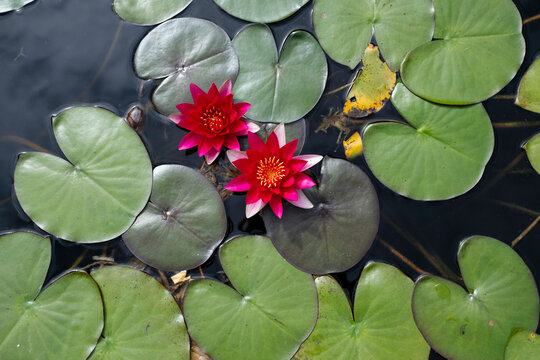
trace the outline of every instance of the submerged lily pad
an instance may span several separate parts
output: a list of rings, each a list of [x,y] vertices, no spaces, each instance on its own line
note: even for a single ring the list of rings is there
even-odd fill
[[[223,240],[227,227],[227,220],[222,200],[215,188],[204,176],[197,171],[185,166],[177,165],[163,165],[154,168],[153,187],[149,203],[132,226],[123,236],[123,240],[131,251],[143,262],[157,268],[176,271],[194,268],[205,262],[212,254],[217,245]]]
[[[391,359],[410,360],[428,359],[430,349],[415,325],[411,309],[411,299],[413,288],[413,282],[399,270],[387,264],[373,262],[367,264],[362,273],[355,292],[354,317],[351,311],[350,304],[340,285],[330,276],[319,277],[315,280],[319,298],[319,313],[317,323],[311,335],[302,345],[294,359],[299,360],[339,360],[360,359],[383,360]]]
[[[46,288],[41,291],[51,259],[51,244],[49,239],[30,233],[19,232],[0,236],[0,359],[13,360],[37,360],[58,359],[85,360],[94,348],[103,328],[103,307],[99,290],[96,284],[89,275],[81,271],[70,272],[54,281]]]
[[[540,359],[540,335],[536,334],[533,332],[522,330],[518,331],[510,338],[506,347],[504,360],[513,360],[536,359]]]
[[[34,1],[35,0],[3,0],[0,4],[0,13],[8,12],[9,11],[16,10]]]
[[[314,205],[313,209],[300,209],[288,203],[284,204],[283,218],[279,219],[269,211],[264,211],[264,220],[268,234],[280,254],[292,264],[302,270],[314,274],[323,274],[344,271],[355,265],[365,254],[371,245],[378,229],[379,221],[379,207],[377,195],[373,186],[367,175],[358,167],[344,160],[325,157],[322,164],[319,186],[303,190]]]
[[[536,171],[536,172],[540,174],[540,133],[535,135],[532,139],[528,140],[524,147],[526,151],[529,160],[531,164]]]
[[[216,360],[256,359],[260,360],[289,359],[312,330],[317,316],[317,294],[311,275],[299,271],[286,262],[273,247],[269,239],[259,236],[247,236],[234,239],[221,246],[219,254],[222,266],[235,289],[216,281],[206,279],[191,281],[184,297],[183,308],[190,335],[203,351]]]
[[[158,111],[167,116],[178,111],[175,106],[180,103],[193,103],[189,85],[193,82],[206,92],[214,82],[218,87],[227,80],[235,80],[238,73],[238,58],[232,46],[230,39],[224,30],[210,21],[194,18],[181,18],[167,21],[153,29],[139,44],[134,57],[134,64],[136,75],[143,79],[164,79],[153,93],[152,100]]]
[[[396,75],[379,57],[379,51],[377,46],[369,44],[362,59],[362,69],[359,70],[351,87],[347,95],[347,100],[342,111],[348,116],[353,117],[364,117],[381,110],[382,108],[390,98],[396,84]]]
[[[521,32],[522,26],[519,12],[511,0],[433,0],[436,16],[435,41],[419,46],[408,54],[401,65],[401,76],[407,87],[420,97],[439,103],[458,105],[471,104],[483,101],[500,91],[515,75],[524,59],[525,43]]]
[[[272,31],[268,26],[261,24],[254,24],[246,27],[238,33],[232,42],[240,60],[240,69],[238,77],[233,89],[236,98],[250,103],[251,107],[246,115],[250,119],[262,122],[286,123],[298,120],[308,113],[317,103],[321,96],[325,87],[328,73],[328,69],[325,55],[316,39],[306,31],[298,30],[289,34],[283,45],[279,57]]]
[[[540,113],[540,58],[539,56],[530,67],[522,78],[520,83],[516,100],[516,104],[521,107],[528,110],[533,112]]]
[[[193,0],[114,0],[113,9],[123,20],[140,25],[154,25],[162,22],[176,15],[185,9]]]
[[[491,122],[485,110],[481,104],[465,107],[454,107],[430,103],[414,95],[402,84],[397,84],[392,97],[392,102],[400,114],[407,120],[408,124],[395,121],[376,122],[367,126],[363,132],[365,158],[374,175],[385,185],[401,195],[418,200],[442,200],[452,198],[467,192],[480,180],[494,147],[494,137]]]
[[[246,21],[260,23],[272,23],[286,18],[293,14],[306,4],[310,0],[263,0],[249,1],[227,0],[214,0],[215,3],[228,13],[236,17]]]
[[[366,47],[374,34],[378,45],[385,60],[393,71],[398,71],[401,62],[407,53],[418,46],[431,40],[434,26],[434,19],[433,6],[431,0],[315,0],[313,12],[313,25],[318,38],[323,48],[332,59],[351,68],[356,67],[362,58]]]
[[[433,276],[422,276],[417,280],[413,294],[412,307],[416,324],[430,345],[443,356],[457,360],[504,360],[505,347],[508,339],[514,330],[520,328],[533,332],[538,325],[539,307],[539,299],[535,281],[531,273],[519,255],[507,245],[492,238],[476,236],[464,240],[460,245],[458,253],[458,261],[466,288],[447,280]]]
[[[52,118],[53,130],[57,141],[67,160],[46,153],[25,153],[19,156],[15,172],[15,192],[23,210],[40,228],[63,239],[72,241],[89,243],[110,240],[120,235],[130,227],[136,217],[146,204],[150,194],[152,180],[151,163],[144,145],[136,133],[117,115],[105,109],[94,107],[73,107]]]
[[[159,283],[150,276],[137,270],[121,266],[110,266],[92,272],[92,276],[99,286],[102,294],[106,316],[102,337],[96,347],[89,360],[123,359],[138,360],[156,359],[165,360],[189,360],[189,339],[181,312],[176,302],[170,293]]]

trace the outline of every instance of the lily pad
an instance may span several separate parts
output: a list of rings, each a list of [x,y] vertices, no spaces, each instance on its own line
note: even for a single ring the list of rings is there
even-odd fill
[[[8,12],[9,11],[16,10],[34,1],[35,0],[2,0],[2,3],[0,3],[0,13]]]
[[[514,330],[521,328],[531,332],[536,329],[539,313],[539,299],[535,281],[530,271],[517,253],[504,243],[488,237],[475,236],[464,240],[460,245],[458,253],[458,261],[466,288],[447,280],[433,276],[422,276],[417,280],[413,294],[412,303],[413,314],[417,325],[427,341],[435,350],[445,357],[457,360],[504,360],[505,347],[508,339]]]
[[[403,81],[409,89],[419,96],[434,102],[457,105],[471,104],[480,102],[499,92],[515,75],[524,59],[525,49],[525,42],[522,35],[522,24],[519,12],[511,0],[433,0],[436,16],[435,41],[419,46],[408,54],[401,65],[401,74]]]
[[[506,347],[504,360],[509,360],[538,359],[540,359],[540,335],[536,334],[533,332],[522,330],[518,331],[510,338]]]
[[[185,166],[177,165],[163,165],[155,168],[152,192],[149,203],[132,226],[122,237],[127,246],[135,256],[145,263],[154,267],[166,270],[176,271],[194,268],[205,262],[212,254],[214,250],[223,239],[227,228],[227,220],[222,200],[215,188],[204,176],[197,171]]]
[[[41,291],[51,259],[51,244],[49,239],[31,233],[18,232],[0,236],[0,327],[0,359],[13,360],[35,360],[58,359],[85,360],[94,348],[103,328],[103,307],[99,290],[96,284],[87,273],[80,271],[69,272],[51,283],[48,287]]]
[[[311,275],[299,271],[286,262],[273,247],[269,239],[259,236],[244,236],[232,240],[221,246],[219,254],[222,266],[235,289],[216,281],[205,279],[192,281],[186,292],[183,305],[186,321],[190,335],[203,351],[216,360],[255,359],[259,360],[290,359],[313,329],[317,315],[317,294]]]
[[[362,69],[359,70],[351,87],[347,95],[347,100],[342,111],[348,116],[358,118],[367,116],[382,109],[382,108],[390,98],[396,84],[396,75],[379,57],[379,51],[377,46],[369,44],[362,59]]]
[[[40,228],[63,239],[78,242],[92,243],[113,239],[126,231],[146,204],[150,194],[152,179],[151,165],[146,148],[136,133],[117,115],[105,109],[94,107],[73,107],[52,118],[53,130],[57,141],[67,160],[53,155],[42,153],[25,153],[19,156],[15,172],[15,192],[23,210]]]
[[[540,133],[535,135],[532,139],[528,140],[524,146],[529,160],[531,164],[536,171],[536,172],[540,174]]]
[[[319,186],[302,190],[314,205],[312,209],[301,209],[287,203],[284,206],[283,216],[281,220],[268,211],[264,211],[264,220],[268,234],[279,253],[292,264],[301,270],[314,274],[322,274],[345,271],[356,264],[365,254],[371,245],[378,229],[379,221],[379,206],[376,192],[367,175],[359,168],[353,164],[344,160],[325,157],[322,164]]]
[[[340,285],[330,276],[319,277],[315,280],[319,298],[319,313],[317,323],[311,335],[302,345],[294,359],[299,360],[338,360],[361,359],[384,360],[389,359],[412,360],[428,359],[430,349],[414,323],[411,307],[411,299],[413,288],[413,282],[399,270],[387,264],[373,262],[367,264],[362,273],[356,289],[354,311],[354,317],[351,311],[350,304]]]
[[[164,79],[155,90],[152,99],[158,111],[167,116],[178,111],[175,106],[180,103],[193,103],[189,84],[194,83],[206,92],[214,82],[218,87],[227,80],[235,81],[238,73],[238,58],[232,46],[230,39],[224,30],[210,21],[194,18],[181,18],[167,21],[153,29],[139,44],[134,57],[134,64],[136,75],[143,79]]]
[[[452,198],[467,192],[480,180],[494,147],[494,137],[491,122],[485,110],[481,104],[465,107],[454,107],[430,103],[414,95],[402,84],[397,84],[392,97],[392,102],[400,114],[407,120],[408,124],[395,121],[384,121],[371,124],[366,127],[363,134],[365,159],[375,176],[385,185],[401,195],[418,200],[442,200]]]
[[[298,139],[297,149],[293,155],[299,155],[301,152],[305,142],[306,136],[306,123],[305,119],[301,119],[291,123],[285,124],[286,144],[294,140]],[[278,125],[274,123],[257,123],[260,129],[257,133],[262,140],[266,142],[269,136],[274,130]]]
[[[189,339],[181,312],[176,302],[170,293],[159,283],[150,276],[137,270],[120,266],[110,266],[92,272],[92,276],[99,286],[102,294],[106,316],[103,334],[89,360],[114,360],[119,359],[142,360],[152,359],[169,360],[189,360]]]
[[[520,83],[516,100],[516,105],[533,112],[540,113],[540,58],[539,56],[530,67],[522,78]]]
[[[268,26],[261,24],[254,24],[246,27],[237,34],[233,41],[233,45],[238,55],[240,62],[240,69],[238,77],[233,89],[236,98],[250,103],[251,107],[245,116],[256,121],[265,122],[286,123],[295,121],[303,117],[316,105],[324,90],[328,74],[328,68],[325,55],[316,39],[308,32],[300,30],[290,32],[282,47],[278,58],[278,52],[272,32]]]
[[[154,25],[162,22],[176,15],[184,10],[193,0],[114,0],[113,9],[123,20],[140,25]]]
[[[214,0],[215,3],[228,13],[236,17],[249,22],[264,23],[270,23],[282,20],[293,14],[306,4],[310,0],[263,0],[249,1],[227,0]]]
[[[337,62],[346,65],[351,69],[357,66],[363,56],[364,51],[374,35],[378,45],[385,60],[393,71],[397,71],[402,60],[409,51],[431,40],[434,26],[434,14],[431,0],[314,0],[313,21],[314,28],[321,45],[329,56]]]

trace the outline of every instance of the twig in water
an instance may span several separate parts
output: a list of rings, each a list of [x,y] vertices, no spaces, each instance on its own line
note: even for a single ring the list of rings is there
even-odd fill
[[[411,261],[394,248],[380,237],[377,237],[378,241],[397,257],[404,263],[406,264],[419,274],[420,274],[428,273],[417,266]]]
[[[540,215],[515,239],[512,241],[511,246],[511,247],[515,247],[534,227],[540,222]]]

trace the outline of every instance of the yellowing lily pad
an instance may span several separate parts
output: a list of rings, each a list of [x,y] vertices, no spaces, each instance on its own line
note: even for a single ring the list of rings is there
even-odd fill
[[[390,98],[396,84],[396,73],[391,70],[385,62],[380,60],[378,47],[371,44],[369,44],[364,53],[362,60],[362,69],[359,70],[352,86],[348,93],[346,102],[343,109],[345,115],[358,118],[367,116],[382,109],[385,104]]]
[[[539,56],[530,67],[522,78],[520,83],[516,100],[516,104],[530,111],[540,113],[540,58]]]
[[[361,155],[363,151],[363,142],[361,137],[359,133],[355,132],[351,137],[343,141],[343,145],[345,152],[345,154],[348,160],[351,160]]]

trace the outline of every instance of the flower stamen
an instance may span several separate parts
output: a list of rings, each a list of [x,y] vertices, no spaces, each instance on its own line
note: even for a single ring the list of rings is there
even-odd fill
[[[259,181],[262,186],[269,188],[273,188],[278,186],[283,178],[285,177],[286,171],[284,163],[279,159],[274,156],[270,157],[267,157],[259,161],[256,172],[256,177]]]
[[[204,113],[200,117],[201,123],[209,130],[214,133],[218,133],[224,128],[226,124],[226,120],[220,109],[219,109],[214,106],[210,106],[212,107],[207,108]]]

